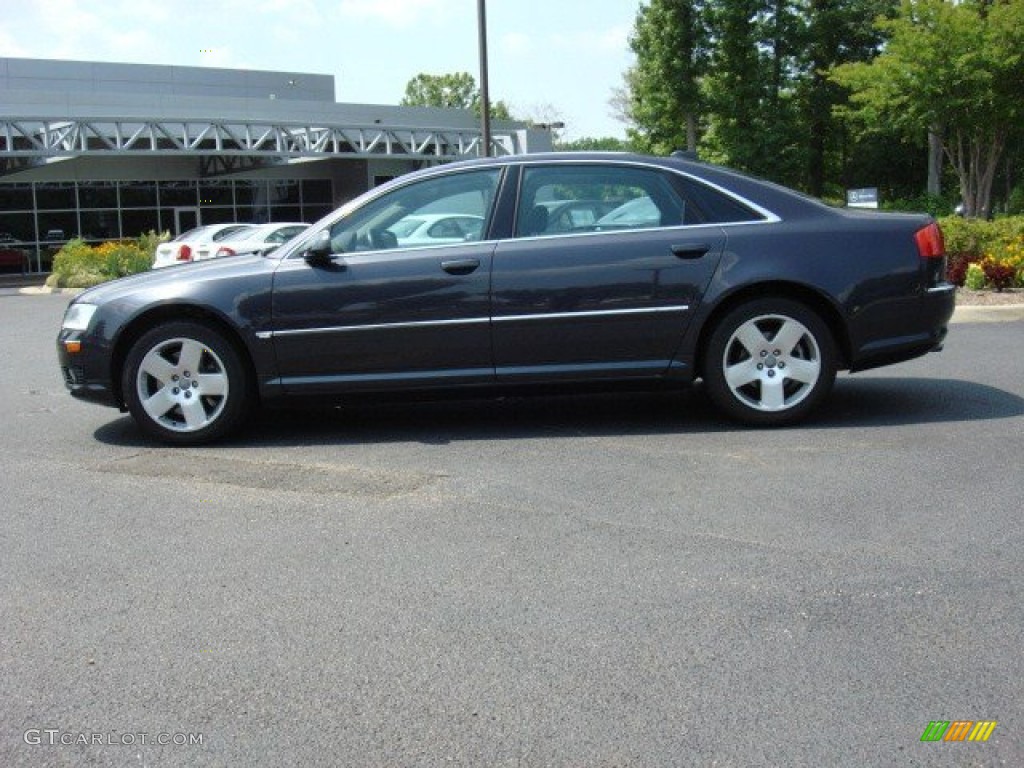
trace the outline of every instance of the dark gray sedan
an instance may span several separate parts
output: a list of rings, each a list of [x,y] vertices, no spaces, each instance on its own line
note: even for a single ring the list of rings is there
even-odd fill
[[[170,443],[193,444],[218,438],[240,426],[255,405],[298,398],[444,389],[476,396],[485,391],[541,385],[687,384],[702,377],[713,401],[732,417],[757,426],[787,425],[804,417],[827,396],[838,369],[855,371],[901,361],[941,348],[954,305],[954,288],[946,282],[942,232],[931,217],[833,209],[796,192],[722,168],[678,158],[576,153],[520,156],[452,164],[409,174],[353,200],[274,253],[183,266],[119,280],[84,292],[69,306],[58,339],[59,365],[72,395],[128,410],[145,432]],[[404,219],[440,214],[482,217],[484,226],[454,243],[399,245],[395,234]],[[609,214],[550,221],[550,211],[571,200],[602,201]]]

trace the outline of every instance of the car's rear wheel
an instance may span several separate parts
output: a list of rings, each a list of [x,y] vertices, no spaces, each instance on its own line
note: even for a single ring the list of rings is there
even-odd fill
[[[799,302],[781,298],[756,300],[738,306],[720,321],[709,338],[704,359],[704,380],[711,399],[730,416],[746,423],[763,426],[781,426],[799,421],[820,404],[832,387],[836,373],[835,343],[827,326],[817,314]]]
[[[122,378],[123,393],[130,413],[143,431],[163,441],[179,445],[195,445],[221,438],[238,427],[247,415],[253,401],[252,386],[245,365],[235,348],[218,332],[198,322],[182,321],[162,324],[143,334],[129,350]]]

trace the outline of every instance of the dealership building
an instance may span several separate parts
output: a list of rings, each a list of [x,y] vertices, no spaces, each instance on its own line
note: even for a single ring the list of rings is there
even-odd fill
[[[484,155],[479,120],[467,110],[336,103],[334,76],[320,74],[8,58],[0,58],[0,248],[24,250],[26,270],[45,271],[55,250],[71,236],[97,241],[136,236],[150,230],[178,233],[199,225],[225,222],[314,221],[338,205],[387,180],[421,167]],[[490,155],[550,150],[550,133],[517,123],[497,121],[492,128]]]

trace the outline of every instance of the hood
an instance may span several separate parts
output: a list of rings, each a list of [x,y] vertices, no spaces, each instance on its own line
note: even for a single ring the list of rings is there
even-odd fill
[[[254,255],[242,255],[165,267],[107,282],[86,290],[76,298],[75,302],[100,304],[118,300],[136,294],[158,294],[170,297],[194,292],[199,284],[264,274],[269,278],[278,264],[277,260]]]

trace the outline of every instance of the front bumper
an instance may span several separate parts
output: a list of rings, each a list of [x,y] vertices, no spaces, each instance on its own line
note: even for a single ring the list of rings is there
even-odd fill
[[[111,407],[123,408],[110,377],[109,357],[105,349],[79,331],[61,330],[57,340],[57,350],[58,360],[65,386],[73,397]]]

